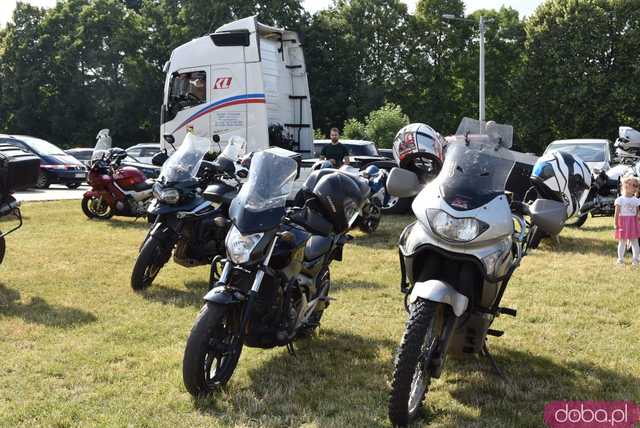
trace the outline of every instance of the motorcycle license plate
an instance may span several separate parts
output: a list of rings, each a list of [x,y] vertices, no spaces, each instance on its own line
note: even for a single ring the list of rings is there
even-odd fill
[[[84,178],[85,176],[85,174],[79,173],[74,175],[76,176],[74,177],[79,178]]]

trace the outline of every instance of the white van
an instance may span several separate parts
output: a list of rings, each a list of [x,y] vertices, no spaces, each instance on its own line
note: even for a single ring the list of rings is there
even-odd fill
[[[261,150],[276,144],[274,140],[283,139],[290,141],[293,150],[303,153],[311,153],[313,149],[313,131],[307,73],[301,42],[298,33],[261,24],[255,17],[248,17],[222,26],[210,35],[195,39],[175,49],[165,67],[166,77],[161,118],[161,142],[171,153],[170,143],[179,146],[190,126],[197,135],[208,137],[218,134],[224,144],[231,136],[237,135],[247,139],[247,151]],[[272,142],[269,135],[269,127],[272,127]]]

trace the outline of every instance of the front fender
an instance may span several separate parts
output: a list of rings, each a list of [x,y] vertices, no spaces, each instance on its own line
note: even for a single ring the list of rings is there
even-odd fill
[[[211,289],[204,297],[204,301],[224,305],[238,304],[243,302],[243,297],[238,292],[234,293],[235,292],[230,291],[223,286],[218,286]]]
[[[460,317],[467,309],[469,300],[466,296],[458,292],[451,286],[443,281],[435,280],[429,280],[424,282],[417,282],[414,286],[409,299],[409,303],[414,303],[419,298],[435,302],[446,304],[451,306],[456,317]]]

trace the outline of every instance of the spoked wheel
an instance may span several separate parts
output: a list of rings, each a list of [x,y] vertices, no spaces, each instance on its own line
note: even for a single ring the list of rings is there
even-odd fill
[[[235,327],[234,312],[231,307],[207,303],[202,309],[195,322],[186,345],[183,361],[183,381],[188,392],[195,397],[209,395],[229,381],[237,365],[242,350],[242,346],[235,334]]]
[[[172,245],[167,249],[165,246],[157,237],[151,236],[144,243],[138,255],[132,272],[131,281],[131,287],[135,290],[141,290],[149,287],[153,282],[155,278],[166,263],[170,257]]]
[[[108,204],[108,203],[101,198],[89,197],[85,196],[82,200],[82,209],[84,213],[88,218],[93,219],[95,218],[100,219],[107,219],[111,218],[114,214],[112,208]]]
[[[362,218],[359,224],[359,228],[366,233],[373,233],[377,229],[379,225],[381,220],[382,212],[381,208],[377,200],[372,200],[369,204],[367,208],[366,207],[367,212],[364,218]]]
[[[431,361],[432,355],[437,346],[443,326],[443,309],[442,304],[419,299],[411,307],[410,317],[407,323],[403,339],[396,358],[389,404],[389,418],[393,425],[402,427],[406,426],[418,416],[429,387],[431,378]]]

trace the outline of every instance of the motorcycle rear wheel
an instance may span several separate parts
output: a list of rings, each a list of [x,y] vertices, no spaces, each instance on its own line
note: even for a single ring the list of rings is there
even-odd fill
[[[131,279],[131,288],[137,291],[148,288],[153,282],[158,273],[167,262],[170,255],[165,254],[166,250],[162,242],[157,237],[151,236],[144,243],[139,253],[133,268]]]
[[[233,323],[233,315],[231,307],[210,303],[206,303],[200,312],[193,326],[185,347],[183,362],[183,382],[188,392],[195,397],[206,396],[211,394],[229,381],[235,370],[242,350],[242,345],[234,335]]]
[[[6,247],[5,237],[0,237],[0,264],[2,263],[5,255]],[[2,233],[0,230],[0,234]]]
[[[329,303],[327,300],[324,305],[323,309],[316,309],[309,317],[306,323],[300,327],[296,335],[296,339],[311,337],[320,324],[323,314]],[[318,274],[317,285],[317,290],[319,291],[326,287],[327,289],[325,296],[329,296],[331,282],[330,281],[330,271],[328,267],[326,267]]]
[[[93,197],[88,197],[84,196],[81,203],[83,213],[90,219],[100,219],[104,220],[109,219],[114,215],[113,209],[104,201],[99,201]]]
[[[419,298],[411,307],[410,317],[407,323],[404,335],[396,357],[389,403],[389,417],[392,425],[402,427],[406,426],[418,416],[422,408],[422,404],[428,391],[431,378],[430,369],[430,354],[437,344],[443,326],[442,311],[437,310],[442,304],[433,302]]]
[[[372,233],[376,231],[380,223],[382,215],[382,210],[379,204],[376,200],[372,200],[367,208],[367,215],[359,220],[359,225],[360,230],[366,233]]]

